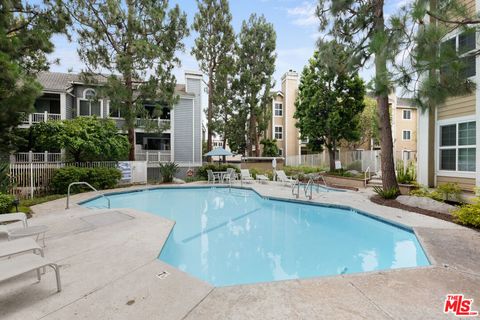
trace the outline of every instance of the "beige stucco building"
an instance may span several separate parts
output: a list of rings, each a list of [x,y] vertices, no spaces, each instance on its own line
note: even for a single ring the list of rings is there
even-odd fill
[[[266,135],[268,139],[276,139],[280,154],[278,155],[285,157],[298,155],[302,153],[302,149],[305,145],[300,139],[299,129],[295,127],[296,121],[294,117],[295,109],[295,101],[298,95],[299,77],[297,72],[291,70],[284,74],[281,80],[281,90],[274,93],[272,101],[272,117]]]
[[[476,186],[480,186],[480,149],[476,146],[480,138],[480,131],[477,127],[480,120],[480,86],[471,94],[447,99],[445,103],[436,106],[431,110],[426,110],[419,113],[418,138],[418,177],[419,183],[430,186],[436,186],[450,182],[457,183],[465,190],[472,190]],[[480,49],[478,38],[478,33],[464,33],[460,28],[456,28],[445,38],[444,43],[451,46],[465,55],[466,69],[465,67],[464,76],[480,84],[480,56],[476,55],[469,56],[468,54]],[[473,14],[477,13],[480,9],[480,1],[472,0],[462,0]]]
[[[416,160],[417,148],[417,125],[418,119],[417,112],[417,108],[413,107],[410,99],[400,98],[395,95],[390,95],[389,99],[391,118],[392,131],[395,160],[399,160],[400,159],[405,161]]]

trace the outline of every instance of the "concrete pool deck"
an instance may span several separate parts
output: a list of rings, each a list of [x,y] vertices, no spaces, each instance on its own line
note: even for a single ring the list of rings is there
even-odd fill
[[[44,224],[51,228],[47,234],[45,256],[61,265],[63,292],[56,293],[53,273],[48,271],[38,283],[33,272],[0,284],[0,319],[442,319],[455,318],[442,313],[445,295],[451,293],[463,293],[465,297],[474,299],[473,310],[480,310],[480,233],[445,221],[372,203],[368,199],[371,191],[315,193],[312,202],[344,205],[414,228],[433,265],[428,267],[402,269],[347,275],[215,288],[156,259],[175,222],[151,214],[126,208],[90,210],[75,203],[94,197],[96,193],[86,193],[73,196],[71,210],[65,210],[65,198],[33,207],[35,215],[29,221],[30,225]],[[263,196],[292,199],[290,188],[271,183],[265,185],[255,183],[248,185]],[[142,186],[121,189],[122,191],[146,188]]]

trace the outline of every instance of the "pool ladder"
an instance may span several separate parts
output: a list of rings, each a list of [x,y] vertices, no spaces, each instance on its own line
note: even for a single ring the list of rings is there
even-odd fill
[[[321,191],[320,190],[320,184],[315,184],[314,178],[310,178],[307,184],[303,186],[304,190],[304,194],[307,199],[312,200],[313,196],[313,187],[316,186],[317,188],[317,192]],[[300,182],[298,178],[293,184],[292,187],[292,195],[296,196],[297,200],[299,198],[300,194]],[[326,182],[323,176],[319,176],[323,181],[324,185],[327,186]]]
[[[69,209],[69,202],[70,194],[70,190],[73,185],[85,185],[92,189],[93,191],[98,192],[98,190],[86,182],[72,182],[74,183],[70,183],[68,187],[67,197],[66,204],[66,209]],[[103,194],[102,194],[99,196],[107,200],[108,204],[108,209],[110,209],[111,205],[110,200],[108,197]]]

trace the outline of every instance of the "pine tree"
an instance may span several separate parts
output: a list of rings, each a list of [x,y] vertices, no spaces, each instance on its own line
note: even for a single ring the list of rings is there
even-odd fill
[[[88,66],[85,71],[86,79],[93,82],[100,77],[105,77],[105,83],[99,89],[99,94],[109,98],[111,109],[120,110],[121,115],[125,120],[125,127],[128,131],[128,139],[130,144],[129,159],[135,160],[135,130],[137,117],[158,117],[165,106],[172,107],[178,98],[175,92],[176,80],[171,70],[181,62],[176,55],[177,51],[185,49],[182,40],[188,33],[186,16],[177,5],[170,9],[168,0],[149,1],[145,0],[128,0],[122,1],[110,0],[94,2],[87,0],[69,0],[68,7],[70,14],[75,18],[79,47],[78,52],[82,61]],[[156,108],[151,116],[143,106],[146,102],[154,104]],[[164,128],[158,128],[159,132]]]
[[[54,46],[50,39],[54,33],[64,33],[66,27],[70,21],[59,2],[55,1],[44,1],[35,5],[17,0],[5,0],[0,2],[0,129],[0,150],[8,151],[14,148],[11,142],[13,129],[21,123],[23,115],[32,112],[34,103],[37,97],[41,95],[42,89],[35,76],[38,72],[48,70],[50,64],[46,55],[54,51]]]
[[[356,72],[352,73],[338,68],[332,68],[324,63],[325,57],[317,51],[302,72],[294,117],[298,120],[296,125],[300,130],[302,138],[308,138],[308,148],[313,151],[322,151],[325,146],[329,152],[330,164],[330,171],[335,171],[335,153],[341,141],[354,141],[360,139],[359,122],[359,116],[365,106],[364,102],[365,86],[363,81]],[[321,45],[324,46],[333,46],[338,58],[344,54],[334,42]],[[342,61],[337,58],[337,62]]]
[[[227,80],[229,72],[233,65],[232,57],[234,49],[235,39],[235,35],[231,24],[232,16],[230,12],[228,0],[197,0],[198,10],[194,18],[193,29],[198,33],[192,53],[198,61],[202,71],[208,75],[208,106],[206,111],[207,115],[207,147],[209,152],[212,148],[212,139],[215,129],[215,122],[214,124],[215,113],[220,113],[222,108],[227,108],[228,101],[224,99],[228,85]],[[229,112],[225,109],[222,116],[226,116]],[[225,124],[228,122],[224,118]]]
[[[275,64],[276,56],[275,52],[276,44],[276,34],[273,25],[267,21],[263,15],[259,16],[252,14],[248,21],[244,21],[239,36],[239,43],[236,51],[237,61],[237,75],[234,85],[237,98],[235,102],[238,109],[244,108],[248,119],[247,128],[248,132],[246,144],[247,144],[247,151],[250,156],[260,156],[260,140],[262,135],[268,127],[268,122],[271,116],[270,114],[271,96],[270,91],[274,85],[273,74],[275,70]],[[255,153],[252,152],[255,147]]]

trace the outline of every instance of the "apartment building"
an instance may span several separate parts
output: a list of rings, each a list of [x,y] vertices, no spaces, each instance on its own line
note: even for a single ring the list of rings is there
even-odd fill
[[[146,101],[144,106],[150,116],[148,119],[138,118],[135,131],[136,160],[165,161],[172,161],[194,165],[201,165],[202,159],[202,130],[201,126],[202,100],[201,96],[202,80],[202,74],[198,72],[185,72],[185,83],[176,85],[176,93],[179,97],[178,102],[173,106],[165,106],[161,115],[157,117],[153,116],[154,105]],[[96,99],[96,91],[102,82],[100,78],[97,85],[88,84],[83,81],[79,74],[50,72],[43,72],[38,75],[38,80],[43,87],[43,95],[35,101],[35,112],[26,116],[23,123],[20,127],[27,128],[35,123],[62,120],[85,116],[93,116],[115,120],[119,130],[123,132],[124,122],[120,110],[116,110],[111,107],[108,98]],[[166,129],[160,134],[154,130],[148,130],[156,125]]]
[[[297,72],[290,70],[282,76],[281,83],[281,90],[274,93],[272,101],[272,118],[265,136],[269,139],[276,139],[279,150],[279,156],[287,157],[302,154],[302,147],[304,152],[306,152],[306,141],[301,141],[299,129],[295,126],[296,120],[294,117],[295,109],[295,101],[298,95],[299,77]]]
[[[480,186],[480,148],[476,147],[480,139],[480,130],[477,129],[480,122],[480,87],[477,87],[476,91],[468,95],[448,98],[443,104],[435,106],[432,110],[419,111],[418,151],[418,182],[424,185],[436,186],[451,182],[456,183],[464,190],[472,191],[475,186]],[[469,56],[470,53],[480,49],[478,38],[478,33],[465,33],[459,28],[455,28],[444,40],[443,45],[448,45],[465,55],[464,60],[466,65],[463,75],[480,84],[480,56]],[[472,13],[477,13],[480,9],[479,4],[474,0],[463,0],[463,2]]]
[[[400,159],[404,161],[416,160],[417,156],[417,122],[418,124],[417,108],[413,106],[411,99],[405,98],[400,98],[395,95],[390,95],[389,100],[391,116],[392,133],[395,161]]]

